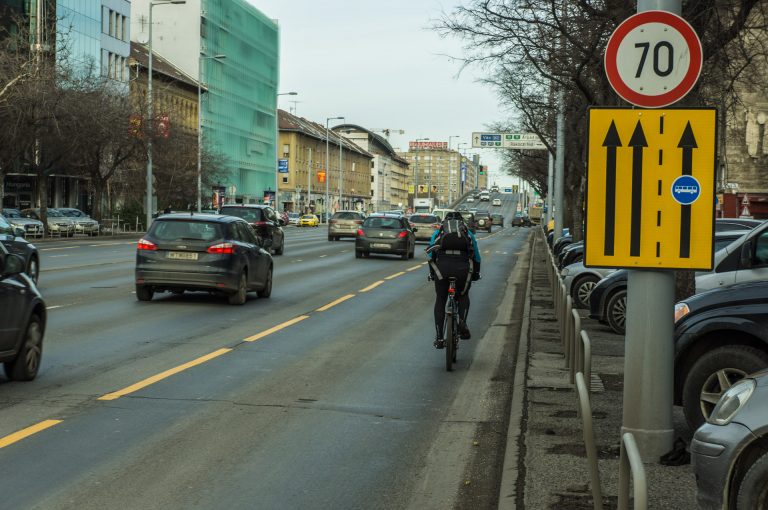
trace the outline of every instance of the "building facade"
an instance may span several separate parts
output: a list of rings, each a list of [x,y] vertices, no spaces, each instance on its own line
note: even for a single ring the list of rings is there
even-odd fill
[[[227,195],[226,201],[241,203],[260,203],[274,200],[277,189],[277,124],[276,107],[279,61],[279,34],[277,24],[259,11],[246,0],[187,0],[185,4],[156,4],[152,9],[152,49],[195,80],[199,80],[207,93],[202,97],[201,118],[203,144],[208,151],[219,153],[226,161],[228,181],[222,183]],[[133,0],[132,39],[142,43],[149,43],[150,0]]]
[[[280,125],[278,176],[278,209],[287,211],[320,213],[341,210],[371,210],[371,167],[375,156],[347,138],[319,124],[278,109]],[[330,203],[326,205],[326,184]]]
[[[361,126],[350,124],[342,124],[333,128],[334,131],[340,134],[373,155],[372,165],[370,171],[370,209],[378,211],[399,210],[406,208],[408,204],[410,173],[408,161],[401,157],[397,153],[385,138]]]
[[[460,198],[465,192],[478,186],[479,156],[469,158],[462,155],[457,151],[448,149],[448,142],[428,141],[411,141],[409,145],[409,151],[399,154],[409,163],[411,171],[409,186],[411,194],[411,206],[414,198],[433,198],[436,206],[448,206]]]

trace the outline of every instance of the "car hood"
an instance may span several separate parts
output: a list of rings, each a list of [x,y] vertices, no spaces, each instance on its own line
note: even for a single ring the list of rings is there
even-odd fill
[[[691,313],[722,306],[727,303],[730,306],[755,302],[762,303],[768,302],[768,281],[752,281],[713,289],[690,297],[682,301],[690,307]]]
[[[13,225],[27,225],[31,224],[42,225],[42,221],[31,218],[5,218],[9,223]]]

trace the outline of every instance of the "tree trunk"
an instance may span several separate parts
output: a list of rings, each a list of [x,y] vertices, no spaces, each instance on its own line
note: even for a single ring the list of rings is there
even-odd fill
[[[94,190],[92,218],[97,221],[101,222],[103,215],[102,206],[105,187],[105,183],[97,179],[93,181]]]

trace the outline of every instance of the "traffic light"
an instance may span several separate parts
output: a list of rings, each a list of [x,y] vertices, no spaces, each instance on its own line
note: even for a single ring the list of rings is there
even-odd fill
[[[479,168],[479,175],[484,175],[487,168],[487,166],[485,165],[480,165]]]

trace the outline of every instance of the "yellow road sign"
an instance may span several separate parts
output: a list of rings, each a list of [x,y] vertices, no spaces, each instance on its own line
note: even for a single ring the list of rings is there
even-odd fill
[[[716,109],[663,109],[649,110],[593,108],[589,112],[589,130],[585,251],[585,265],[597,267],[652,268],[708,270],[712,268],[715,196]]]

